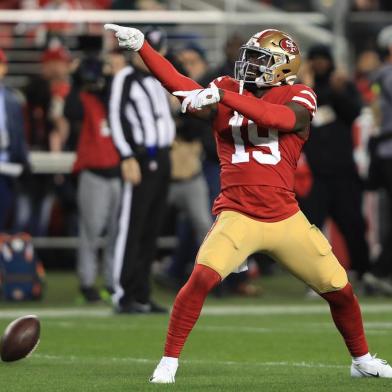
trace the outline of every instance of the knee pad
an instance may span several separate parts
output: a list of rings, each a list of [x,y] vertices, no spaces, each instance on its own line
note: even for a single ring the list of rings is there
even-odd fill
[[[245,237],[246,227],[243,226],[242,222],[238,220],[224,220],[214,227],[201,246],[196,259],[196,263],[207,266],[215,271],[220,275],[222,279],[226,278],[236,268],[243,263],[247,255],[243,255],[245,249],[243,244]]]
[[[322,281],[321,287],[317,287],[316,290],[320,293],[326,293],[340,290],[346,286],[348,282],[348,279],[347,274],[344,268],[339,264],[339,266],[330,276],[328,280],[323,282]]]

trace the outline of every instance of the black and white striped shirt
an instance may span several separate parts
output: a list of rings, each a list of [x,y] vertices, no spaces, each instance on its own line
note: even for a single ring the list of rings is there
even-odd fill
[[[109,105],[109,119],[114,142],[123,159],[133,155],[142,147],[149,149],[158,149],[171,146],[175,136],[175,124],[172,117],[169,103],[166,91],[159,82],[152,76],[136,69],[131,66],[127,66],[115,75],[112,84]]]

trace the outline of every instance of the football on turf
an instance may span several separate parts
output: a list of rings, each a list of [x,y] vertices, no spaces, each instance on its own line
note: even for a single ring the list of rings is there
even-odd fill
[[[35,315],[28,315],[19,318],[10,323],[5,330],[0,342],[0,356],[2,361],[9,362],[19,360],[29,355],[38,346],[40,334],[40,321]]]

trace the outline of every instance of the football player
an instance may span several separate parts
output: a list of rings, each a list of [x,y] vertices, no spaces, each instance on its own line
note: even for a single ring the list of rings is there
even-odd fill
[[[168,329],[164,354],[150,379],[151,383],[174,383],[180,354],[187,338],[199,316],[205,299],[209,292],[229,274],[242,269],[247,256],[256,252],[265,252],[322,296],[329,304],[333,319],[352,357],[351,377],[392,377],[392,369],[387,362],[370,355],[364,331],[359,304],[344,270],[332,252],[330,244],[317,227],[310,224],[299,208],[293,191],[295,170],[302,148],[308,137],[311,120],[317,108],[316,94],[304,84],[294,84],[301,60],[298,46],[290,36],[278,30],[268,29],[255,34],[240,50],[239,58],[235,65],[235,79],[227,76],[219,77],[204,89],[197,83],[181,74],[146,42],[140,30],[109,24],[104,28],[114,31],[120,46],[138,52],[155,77],[160,80],[167,90],[182,99],[182,111],[211,117],[221,166],[221,191],[212,209],[217,218],[199,251],[192,274],[175,299]]]

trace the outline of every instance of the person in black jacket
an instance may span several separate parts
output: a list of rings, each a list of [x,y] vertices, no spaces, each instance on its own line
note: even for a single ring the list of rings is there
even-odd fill
[[[367,242],[365,238],[365,222],[361,211],[362,193],[362,186],[356,168],[353,155],[352,124],[361,111],[360,95],[353,84],[344,73],[336,70],[330,49],[323,45],[318,45],[311,48],[308,53],[308,68],[304,75],[303,79],[312,86],[318,97],[318,111],[312,122],[312,128],[309,140],[305,145],[304,151],[313,176],[313,183],[309,194],[299,200],[304,213],[312,223],[322,228],[327,217],[331,217],[337,225],[346,241],[353,269],[356,273],[359,281],[369,268],[369,251]]]

